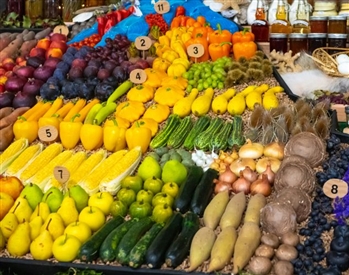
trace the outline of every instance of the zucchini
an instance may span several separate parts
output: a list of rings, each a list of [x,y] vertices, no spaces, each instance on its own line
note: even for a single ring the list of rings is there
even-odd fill
[[[136,268],[140,267],[144,262],[147,250],[152,242],[158,234],[163,227],[163,224],[157,223],[155,223],[145,234],[137,243],[132,249],[130,252],[129,257],[129,266]]]
[[[228,140],[228,144],[230,147],[234,147],[235,145],[239,147],[243,145],[245,142],[245,140],[243,134],[243,121],[241,116],[234,116],[233,121],[233,130],[231,135],[229,139]]]
[[[179,116],[174,114],[171,114],[168,118],[168,119],[164,128],[160,130],[150,143],[150,148],[154,149],[157,148],[161,147],[166,146],[168,140],[170,136],[178,126],[180,124],[181,120]]]
[[[185,139],[189,133],[193,126],[193,123],[190,116],[186,116],[186,117],[182,119],[181,123],[179,125],[174,131],[169,138],[167,145],[169,147],[175,148],[179,148],[183,143]]]
[[[150,229],[153,224],[154,223],[150,217],[146,217],[142,218],[131,226],[131,227],[128,231],[122,238],[120,242],[117,247],[115,257],[116,255],[116,260],[121,264],[128,264],[128,257],[130,252],[143,235]]]
[[[213,180],[217,178],[218,176],[218,171],[210,168],[209,169],[205,171],[196,189],[192,198],[190,206],[191,206],[191,210],[201,218],[203,214],[206,207],[210,201],[212,197],[214,189],[214,184]]]
[[[138,219],[132,219],[123,223],[111,231],[107,237],[105,238],[100,247],[99,252],[99,256],[103,262],[113,261],[115,259],[115,255],[117,247],[119,243],[122,238],[127,232],[131,227],[132,225],[138,221]]]
[[[216,117],[211,120],[209,127],[198,135],[194,142],[195,147],[200,150],[207,151],[211,149],[211,142],[214,137],[218,134],[222,127],[224,122],[221,118],[217,117]]]
[[[168,249],[166,253],[165,261],[167,266],[175,268],[181,264],[189,254],[192,239],[200,227],[199,217],[195,214],[191,212],[188,212],[184,215],[182,229],[180,233]]]
[[[124,222],[124,218],[120,216],[112,218],[108,221],[95,233],[81,246],[78,255],[78,257],[81,261],[86,262],[90,262],[94,260],[98,257],[98,254],[101,244],[113,229],[118,226]]]
[[[188,174],[186,179],[185,182],[181,185],[179,189],[178,194],[175,199],[173,206],[174,209],[182,213],[184,213],[188,211],[190,207],[191,198],[192,198],[196,188],[198,185],[202,176],[203,176],[203,168],[199,166],[194,165],[189,168]]]
[[[194,144],[196,137],[208,127],[210,123],[210,119],[211,120],[209,116],[200,116],[194,124],[191,130],[185,140],[183,144],[184,148],[185,148],[188,150],[193,150],[194,148]]]
[[[181,230],[183,217],[179,212],[175,212],[165,225],[164,227],[155,238],[149,247],[146,253],[146,264],[151,268],[159,268],[163,264],[165,260],[165,256],[166,252],[170,245],[174,240],[177,236]]]
[[[211,150],[216,150],[214,151],[219,152],[220,150],[224,151],[227,149],[228,145],[228,140],[231,135],[231,133],[233,129],[233,124],[230,122],[225,122],[223,127],[219,133],[215,136],[213,138],[211,144]]]

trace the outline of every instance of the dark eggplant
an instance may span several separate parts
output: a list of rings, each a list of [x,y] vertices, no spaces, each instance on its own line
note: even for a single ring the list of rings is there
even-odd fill
[[[349,237],[349,225],[338,225],[334,230],[334,237],[338,237],[342,236],[345,237]]]
[[[338,268],[334,266],[330,266],[329,268],[324,271],[321,272],[321,275],[339,275],[343,274],[338,270]]]
[[[349,253],[349,238],[347,237],[339,236],[341,237],[336,237],[333,239],[332,240],[330,244],[330,247],[332,251],[340,252],[344,252]]]
[[[326,262],[328,266],[337,266],[339,270],[343,272],[347,270],[349,267],[349,255],[346,253],[333,251],[329,251],[326,255]]]

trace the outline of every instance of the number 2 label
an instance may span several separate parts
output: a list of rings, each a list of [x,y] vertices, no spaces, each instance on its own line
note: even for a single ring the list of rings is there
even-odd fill
[[[143,51],[147,50],[151,47],[152,43],[151,39],[147,36],[139,36],[141,37],[137,37],[135,41],[135,45],[137,49]]]

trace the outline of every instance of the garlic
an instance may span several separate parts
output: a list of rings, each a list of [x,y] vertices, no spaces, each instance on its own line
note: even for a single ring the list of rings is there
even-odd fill
[[[338,68],[339,73],[343,74],[344,75],[349,75],[349,59],[347,62],[341,63],[339,64],[337,68]]]
[[[341,54],[336,57],[336,61],[338,64],[347,63],[349,62],[349,56],[345,54]]]

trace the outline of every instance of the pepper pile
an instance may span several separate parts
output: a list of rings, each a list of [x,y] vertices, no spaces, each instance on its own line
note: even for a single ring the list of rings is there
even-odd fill
[[[145,20],[149,26],[150,29],[155,26],[156,26],[159,28],[160,32],[164,34],[168,29],[168,26],[166,22],[161,14],[148,14],[145,16]]]

